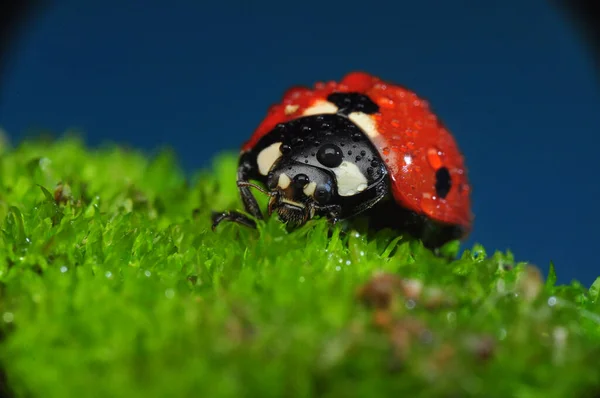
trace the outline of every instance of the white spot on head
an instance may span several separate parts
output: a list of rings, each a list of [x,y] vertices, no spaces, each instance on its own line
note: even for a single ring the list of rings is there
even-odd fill
[[[377,129],[375,121],[372,116],[361,112],[353,112],[347,117],[355,124],[365,132],[368,136],[368,137],[372,139],[380,135]]]
[[[260,152],[257,157],[257,163],[259,170],[260,174],[267,175],[269,171],[273,165],[282,155],[280,151],[281,141],[276,143],[272,144]]]
[[[312,106],[308,108],[303,112],[303,116],[315,115],[322,114],[335,114],[338,110],[337,106],[327,101],[321,100],[316,102]]]
[[[284,203],[297,207],[305,209],[303,208],[307,207],[302,203],[293,201],[286,198],[281,198],[281,202]]]
[[[298,110],[299,106],[300,105],[295,105],[287,104],[284,110],[285,115],[288,116],[292,114]]]
[[[332,169],[336,176],[338,193],[341,196],[351,196],[363,191],[367,188],[367,179],[361,172],[357,165],[351,162],[344,161],[337,167]]]
[[[279,176],[278,182],[278,186],[283,189],[284,189],[288,188],[291,183],[291,179],[284,173],[281,173]]]
[[[314,182],[309,182],[303,189],[303,193],[307,196],[313,196],[314,193],[316,188],[316,183]]]

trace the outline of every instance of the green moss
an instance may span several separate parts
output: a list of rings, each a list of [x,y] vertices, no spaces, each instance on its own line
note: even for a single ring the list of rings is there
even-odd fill
[[[228,153],[216,159],[213,171],[199,173],[188,183],[170,151],[151,158],[113,146],[91,151],[76,139],[68,138],[53,142],[26,142],[14,149],[0,146],[0,364],[10,395],[33,397],[101,396],[106,397],[196,396],[200,397],[285,396],[359,397],[404,394],[410,396],[585,397],[600,393],[600,281],[589,290],[578,283],[558,287],[553,272],[546,282],[534,267],[514,261],[510,253],[487,254],[478,244],[453,262],[424,249],[418,242],[383,231],[371,237],[335,229],[330,237],[327,223],[319,220],[289,234],[275,218],[259,225],[259,231],[223,224],[215,234],[210,229],[210,212],[214,209],[241,208],[234,185],[236,157]],[[447,256],[459,253],[456,241],[441,250]]]

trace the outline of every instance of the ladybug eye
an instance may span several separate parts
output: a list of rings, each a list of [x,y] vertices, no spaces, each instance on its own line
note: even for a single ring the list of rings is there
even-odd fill
[[[326,204],[331,198],[332,196],[332,189],[331,185],[327,184],[323,184],[318,186],[314,193],[314,197],[317,202],[322,205]]]
[[[323,165],[330,168],[334,168],[339,166],[342,162],[343,156],[341,149],[337,146],[333,144],[324,144],[318,151],[316,156],[318,161]]]

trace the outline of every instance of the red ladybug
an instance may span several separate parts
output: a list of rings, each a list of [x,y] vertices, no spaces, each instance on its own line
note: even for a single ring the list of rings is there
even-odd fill
[[[268,215],[276,211],[281,221],[297,227],[316,216],[325,216],[333,223],[361,214],[367,216],[371,225],[377,228],[389,227],[405,231],[423,240],[426,245],[435,247],[451,240],[465,237],[471,230],[470,188],[463,158],[453,137],[430,109],[427,102],[407,89],[362,72],[354,72],[347,75],[339,82],[317,83],[314,88],[294,87],[286,92],[281,103],[271,107],[266,117],[242,148],[237,173],[237,183],[246,212],[256,219],[264,218],[251,189],[255,189],[269,196]],[[213,213],[213,229],[222,221],[234,221],[250,227],[257,226],[251,217],[236,211]]]

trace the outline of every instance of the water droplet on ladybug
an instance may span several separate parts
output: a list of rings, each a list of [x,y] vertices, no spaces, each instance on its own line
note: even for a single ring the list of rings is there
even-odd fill
[[[296,186],[301,188],[305,186],[305,185],[309,183],[309,178],[307,175],[303,174],[297,174],[293,179],[294,183]]]
[[[431,216],[435,214],[440,208],[440,203],[437,199],[437,197],[428,193],[423,193],[421,200],[421,207],[423,211],[424,211],[426,215]]]
[[[443,158],[442,160],[443,152],[436,148],[429,148],[427,152],[427,160],[429,164],[434,170],[438,170],[439,168],[443,166]]]
[[[343,155],[341,149],[337,146],[333,144],[324,144],[318,151],[316,156],[318,161],[323,165],[330,168],[338,167],[342,163]]]
[[[303,139],[299,137],[295,137],[292,141],[292,146],[301,146],[304,142],[304,140]]]
[[[282,154],[286,154],[290,152],[291,151],[291,147],[289,145],[285,144],[284,144],[280,146],[280,151]]]
[[[385,147],[382,149],[382,153],[385,155],[389,155],[390,151],[390,148],[389,147]]]

